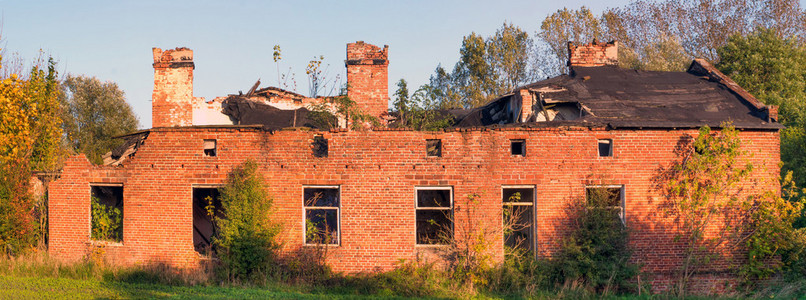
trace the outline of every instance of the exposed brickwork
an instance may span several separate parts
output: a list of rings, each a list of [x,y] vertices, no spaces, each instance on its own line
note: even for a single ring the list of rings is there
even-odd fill
[[[347,44],[347,57],[345,63],[347,71],[348,95],[364,112],[377,117],[388,111],[388,45],[381,49],[376,46],[359,41]]]
[[[598,42],[595,40],[589,44],[577,45],[571,42],[568,43],[568,66],[592,67],[618,64],[618,42],[612,41],[613,42],[604,43]]]
[[[528,89],[521,89],[516,92],[516,98],[520,105],[520,115],[518,119],[519,122],[527,122],[532,115],[534,102],[534,98],[531,93]]]
[[[159,48],[153,48],[154,86],[152,97],[152,127],[188,126],[192,124],[193,116],[193,101],[197,99],[193,98],[193,72],[194,68],[193,57],[193,51],[187,48],[179,48],[163,51]]]
[[[539,255],[546,256],[555,252],[571,221],[564,211],[572,201],[582,200],[585,185],[608,184],[624,185],[626,194],[626,223],[634,232],[630,241],[636,259],[653,278],[643,277],[644,281],[658,280],[657,288],[668,288],[668,276],[678,269],[681,258],[681,245],[674,242],[676,229],[661,208],[662,198],[654,186],[658,169],[677,159],[674,150],[680,140],[696,134],[696,130],[613,130],[578,128],[506,129],[427,132],[393,130],[373,131],[327,132],[285,130],[271,133],[254,128],[154,128],[134,157],[122,167],[92,166],[83,156],[69,159],[60,179],[50,184],[50,250],[53,256],[75,261],[87,253],[89,238],[89,196],[91,183],[122,183],[124,187],[124,233],[122,245],[113,245],[113,253],[125,253],[124,257],[110,254],[123,263],[160,262],[190,267],[199,260],[192,243],[192,186],[222,185],[231,169],[247,159],[255,160],[266,177],[276,207],[275,218],[283,223],[284,251],[291,252],[303,246],[303,212],[302,193],[304,185],[339,185],[341,189],[341,244],[330,250],[329,262],[336,271],[356,272],[390,270],[401,260],[412,260],[418,257],[434,257],[434,247],[415,246],[415,186],[453,186],[454,193],[457,239],[466,224],[491,227],[501,223],[501,185],[535,185],[537,247]],[[742,131],[740,135],[745,149],[754,155],[744,158],[756,165],[752,179],[778,178],[779,138],[775,131]],[[317,133],[329,140],[329,155],[323,158],[313,157],[311,143]],[[425,139],[442,139],[442,157],[425,157]],[[614,157],[598,157],[597,139],[613,139]],[[525,139],[526,156],[510,156],[510,139]],[[217,157],[203,157],[202,144],[204,139],[217,139]],[[496,260],[503,257],[502,236],[499,232],[490,241]],[[465,213],[469,207],[468,195],[479,194],[470,221]],[[717,270],[725,270],[726,262],[715,264]]]

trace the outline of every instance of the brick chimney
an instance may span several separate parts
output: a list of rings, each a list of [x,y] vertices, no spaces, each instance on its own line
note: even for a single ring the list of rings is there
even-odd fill
[[[371,115],[377,117],[388,111],[388,46],[385,45],[383,49],[373,45],[365,43],[361,41],[347,44],[347,53],[345,63],[347,71],[347,77],[348,95],[358,106],[363,112]]]
[[[568,66],[595,67],[610,65],[618,65],[618,42],[614,41],[605,43],[601,43],[594,39],[590,44],[576,45],[572,42],[568,42]]]
[[[193,51],[187,48],[182,47],[177,49],[163,51],[159,48],[153,48],[154,87],[152,97],[152,127],[192,126],[193,77],[193,71],[195,67],[193,60]]]

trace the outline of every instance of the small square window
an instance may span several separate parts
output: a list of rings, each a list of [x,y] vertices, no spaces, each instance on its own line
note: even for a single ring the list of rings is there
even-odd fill
[[[426,141],[426,148],[427,156],[432,157],[441,157],[442,155],[442,144],[440,139],[429,139],[427,140]]]
[[[598,152],[600,157],[612,157],[613,155],[613,143],[611,139],[599,139],[598,142]]]
[[[207,157],[215,157],[217,154],[217,147],[216,143],[217,144],[215,139],[205,139],[203,142],[204,156]]]
[[[328,157],[328,140],[323,137],[324,136],[318,135],[314,136],[312,144],[313,157]]]
[[[511,140],[511,155],[524,156],[525,154],[525,140],[519,139],[513,139],[515,140]]]

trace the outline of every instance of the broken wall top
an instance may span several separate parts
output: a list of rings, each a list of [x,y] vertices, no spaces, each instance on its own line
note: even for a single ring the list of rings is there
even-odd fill
[[[347,57],[345,63],[347,65],[370,64],[388,64],[388,45],[385,45],[383,49],[377,46],[359,41],[347,44]]]
[[[174,49],[169,49],[164,51],[160,48],[156,47],[152,48],[153,58],[153,68],[160,68],[195,67],[193,60],[193,52],[191,49],[184,47],[178,47]]]

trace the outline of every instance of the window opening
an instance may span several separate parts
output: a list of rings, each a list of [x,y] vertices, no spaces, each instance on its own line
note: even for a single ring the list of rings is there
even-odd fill
[[[121,242],[123,237],[123,186],[91,186],[91,240],[103,240]]]
[[[515,139],[517,140],[511,140],[511,155],[515,155],[524,156],[525,154],[525,140],[519,139]]]
[[[426,142],[426,148],[427,156],[432,157],[441,157],[442,155],[442,144],[440,139],[427,139]]]
[[[452,209],[453,205],[452,190],[450,187],[422,187],[416,189],[416,243],[420,245],[448,244],[453,238],[453,220]]]
[[[339,224],[340,212],[340,190],[338,186],[312,186],[303,188],[303,195],[305,219],[305,244],[314,244],[338,245],[340,241],[340,228]]]
[[[598,152],[600,157],[609,157],[613,156],[613,143],[611,139],[599,139],[598,142]]]
[[[313,139],[312,145],[312,149],[314,157],[328,157],[328,140],[324,138],[324,137],[320,135],[316,135]]]
[[[194,249],[198,252],[204,254],[212,253],[212,238],[216,233],[216,229],[214,221],[214,217],[220,219],[224,217],[218,188],[193,188],[192,194],[193,208],[193,237]]]
[[[504,245],[512,249],[533,250],[534,248],[534,187],[504,187],[502,192],[504,231]]]
[[[204,156],[209,157],[213,157],[217,156],[216,140],[214,139],[205,139],[203,142]]]
[[[586,187],[586,201],[588,209],[601,209],[610,212],[624,224],[625,220],[624,205],[625,205],[624,190],[624,186],[593,186],[589,187]]]

